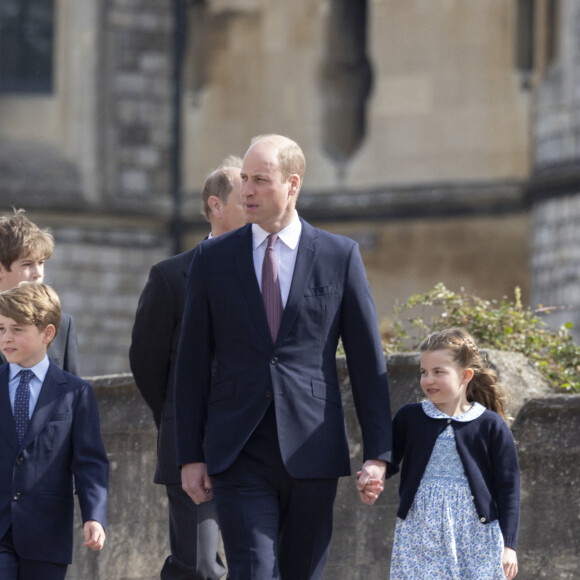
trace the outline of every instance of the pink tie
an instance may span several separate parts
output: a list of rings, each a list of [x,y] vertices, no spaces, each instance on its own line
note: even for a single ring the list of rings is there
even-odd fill
[[[268,244],[265,253],[262,268],[262,291],[268,323],[274,343],[277,337],[283,312],[281,294],[274,251],[274,245],[278,238],[277,234],[270,234],[267,239]]]

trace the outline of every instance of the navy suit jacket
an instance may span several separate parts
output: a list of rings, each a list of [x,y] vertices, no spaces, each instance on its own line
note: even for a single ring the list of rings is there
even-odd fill
[[[51,343],[47,353],[49,357],[58,367],[75,375],[80,376],[79,361],[76,331],[73,318],[70,314],[62,312],[61,321],[57,335]],[[0,364],[7,362],[2,353],[0,351]]]
[[[148,280],[140,297],[132,333],[132,341],[129,353],[130,366],[138,388],[151,410],[158,429],[156,483],[167,484],[181,483],[181,474],[176,463],[174,411],[174,386],[175,366],[184,307],[186,280],[194,251],[190,250],[162,261],[151,268]]]
[[[70,563],[72,558],[74,497],[75,490],[78,495],[83,521],[95,520],[106,526],[106,516],[108,476],[108,462],[101,438],[97,404],[91,385],[77,377],[60,369],[51,362],[23,442],[19,446],[9,396],[9,364],[0,365],[0,539],[12,525],[13,544],[19,557],[33,560],[60,563]]]
[[[185,309],[176,370],[176,431],[178,463],[205,462],[210,475],[221,472],[231,465],[273,401],[275,408],[280,447],[285,467],[291,476],[299,478],[333,478],[350,474],[349,453],[336,364],[336,348],[341,337],[346,353],[354,401],[362,433],[365,459],[391,460],[391,420],[387,374],[372,297],[357,244],[350,239],[314,228],[302,220],[302,230],[292,282],[276,343],[272,341],[253,262],[251,225],[200,244],[196,249],[188,278]]]

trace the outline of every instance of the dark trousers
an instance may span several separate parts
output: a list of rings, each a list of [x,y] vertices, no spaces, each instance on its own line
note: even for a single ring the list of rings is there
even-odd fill
[[[183,490],[180,484],[165,485],[169,503],[169,526],[171,555],[166,559],[160,575],[161,580],[217,580],[223,577],[226,571],[217,553],[219,530],[214,500],[197,506]]]
[[[12,539],[12,532],[10,528],[0,540],[0,580],[64,580],[68,566],[67,564],[61,564],[23,559],[19,557],[15,550]]]
[[[228,566],[228,580],[317,580],[321,578],[328,556],[332,531],[333,509],[338,479],[297,479],[290,476],[284,467],[278,443],[274,407],[272,404],[264,418],[232,466],[224,472],[211,476]]]

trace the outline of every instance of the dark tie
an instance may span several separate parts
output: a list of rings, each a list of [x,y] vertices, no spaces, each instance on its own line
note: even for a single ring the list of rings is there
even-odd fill
[[[29,383],[34,374],[31,370],[22,370],[20,373],[20,381],[15,393],[14,408],[14,419],[15,421],[19,444],[21,443],[28,427],[29,419],[29,412],[30,392]]]
[[[277,234],[270,234],[267,239],[267,247],[265,251],[264,259],[262,269],[262,291],[268,323],[274,343],[278,333],[283,312],[281,294],[274,251],[274,245],[278,238]]]

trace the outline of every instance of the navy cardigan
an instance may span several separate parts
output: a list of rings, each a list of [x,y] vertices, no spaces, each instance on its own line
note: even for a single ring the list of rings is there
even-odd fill
[[[520,493],[519,468],[516,447],[510,430],[500,415],[486,409],[480,417],[467,422],[461,422],[450,419],[437,419],[429,417],[425,414],[420,403],[404,405],[396,414],[393,420],[393,462],[387,465],[387,478],[396,474],[402,461],[399,495],[400,501],[397,515],[404,520],[412,504],[437,438],[450,423],[454,429],[456,444],[472,493],[476,510],[482,523],[486,524],[498,519],[506,546],[516,550],[519,523]]]

